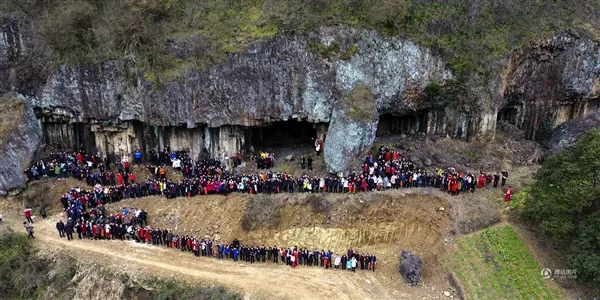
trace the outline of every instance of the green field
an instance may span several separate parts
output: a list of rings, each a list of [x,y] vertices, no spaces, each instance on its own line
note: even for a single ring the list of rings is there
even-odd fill
[[[464,296],[468,299],[558,299],[562,298],[558,289],[541,276],[541,267],[519,238],[513,228],[509,225],[502,225],[486,229],[469,236],[458,238],[456,250],[443,260],[447,270],[455,274]]]

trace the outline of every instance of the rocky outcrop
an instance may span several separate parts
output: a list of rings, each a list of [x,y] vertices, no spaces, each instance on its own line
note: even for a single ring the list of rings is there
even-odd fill
[[[528,139],[532,139],[548,134],[557,126],[567,121],[588,113],[597,111],[600,107],[600,44],[589,39],[581,38],[569,33],[562,33],[529,45],[512,54],[499,74],[497,87],[498,91],[496,100],[498,108],[498,118],[509,122],[524,130]]]
[[[328,146],[347,152],[356,153],[371,145],[377,126],[377,115],[387,113],[408,114],[428,108],[428,104],[420,102],[421,91],[431,83],[442,84],[453,77],[444,62],[428,50],[409,41],[382,35],[372,31],[344,28],[326,28],[317,33],[286,35],[261,41],[248,47],[244,52],[230,56],[226,61],[200,72],[191,73],[182,80],[173,82],[151,83],[136,66],[120,61],[111,61],[82,68],[60,67],[51,72],[41,93],[28,97],[29,101],[37,110],[47,137],[57,136],[53,132],[64,134],[65,117],[69,124],[85,124],[67,128],[68,136],[95,136],[93,145],[103,153],[121,155],[130,153],[136,148],[147,150],[169,144],[169,139],[160,132],[182,131],[177,135],[195,137],[187,143],[178,143],[198,152],[205,148],[211,155],[228,157],[248,145],[244,130],[249,127],[265,125],[277,121],[296,120],[318,124],[332,123],[334,132],[328,135]],[[358,84],[364,84],[372,93],[375,112],[370,124],[341,122],[343,114],[335,109]],[[340,127],[351,126],[359,144],[351,145],[342,138],[335,138]],[[332,171],[342,170],[347,163],[329,154],[332,160],[326,162]],[[454,126],[438,126],[436,133],[453,135],[456,131]],[[432,124],[444,118],[444,114],[435,114],[431,119]],[[50,123],[61,120],[58,131]],[[89,147],[78,140],[69,144]],[[320,126],[319,135],[325,135],[324,127]],[[218,132],[224,130],[229,133],[223,135]],[[62,140],[64,136],[60,135],[55,140]],[[170,45],[168,49],[182,47]]]
[[[327,136],[324,147],[326,163],[330,171],[342,171],[350,165],[349,157],[370,147],[375,132],[414,133],[448,136],[464,139],[489,139],[493,137],[498,120],[505,120],[524,130],[528,139],[535,139],[569,119],[600,109],[600,47],[597,42],[568,33],[563,33],[528,45],[513,53],[501,63],[495,81],[476,74],[461,83],[458,97],[469,100],[441,105],[429,102],[423,96],[424,89],[433,84],[445,85],[454,78],[443,60],[428,49],[410,41],[367,30],[343,27],[323,28],[317,32],[296,32],[262,40],[250,45],[242,52],[230,55],[226,60],[200,71],[183,75],[181,79],[167,82],[158,81],[131,61],[115,60],[77,68],[65,66],[54,68],[34,63],[44,58],[32,48],[34,39],[23,34],[26,23],[8,20],[0,31],[0,91],[15,91],[23,95],[35,110],[48,144],[99,151],[108,155],[129,155],[137,148],[146,152],[169,145],[191,149],[194,156],[205,151],[212,156],[227,157],[252,146],[247,133],[250,128],[291,120],[309,122],[318,127],[317,138]],[[351,120],[343,107],[344,100],[360,84],[371,90],[376,116],[367,121]],[[207,41],[200,34],[180,40],[170,40],[164,48],[165,52],[180,59],[186,59]]]
[[[52,72],[41,96],[30,98],[35,107],[67,109],[71,111],[76,121],[84,121],[89,119],[122,121],[137,120],[153,125],[165,125],[193,127],[197,124],[205,124],[212,128],[227,125],[254,126],[277,120],[300,119],[315,123],[329,122],[333,108],[343,94],[348,93],[361,81],[373,91],[379,112],[405,112],[418,108],[419,92],[431,82],[442,83],[453,77],[442,60],[434,56],[426,49],[418,46],[409,41],[383,36],[371,31],[336,28],[331,28],[314,35],[300,34],[269,39],[250,46],[245,52],[231,56],[225,62],[198,73],[190,73],[183,81],[163,83],[158,89],[153,88],[135,68],[117,60],[80,69],[76,68],[60,67]],[[332,46],[331,52],[344,52],[352,47],[356,52],[352,57],[332,58],[311,48],[311,43],[319,45]]]
[[[32,109],[21,100],[13,96],[5,96],[0,99],[0,105],[4,113],[9,113],[14,115],[10,122],[5,122],[10,118],[5,118],[0,121],[2,126],[1,130],[5,133],[0,140],[0,181],[0,195],[25,187],[26,179],[23,170],[28,166],[43,138],[39,127]]]
[[[549,148],[547,154],[550,155],[575,145],[578,140],[586,133],[591,130],[600,128],[600,114],[596,113],[592,113],[567,122],[558,127],[553,133],[548,144]]]
[[[339,173],[348,170],[349,165],[353,159],[360,157],[365,150],[370,148],[374,141],[378,122],[378,116],[375,103],[372,92],[365,84],[359,83],[350,93],[344,97],[344,101],[337,106],[334,110],[328,132],[326,143],[323,150],[325,160],[327,163],[328,171],[332,173]]]

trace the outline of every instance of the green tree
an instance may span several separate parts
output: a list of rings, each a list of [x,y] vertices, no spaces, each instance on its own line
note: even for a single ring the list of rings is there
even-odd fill
[[[528,219],[539,223],[541,229],[546,233],[559,239],[568,240],[575,234],[582,219],[593,212],[593,205],[600,194],[600,130],[595,130],[588,133],[573,147],[553,155],[546,161],[536,175],[536,181],[530,188],[524,198],[523,215]]]
[[[594,286],[600,288],[600,213],[595,213],[585,219],[581,224],[578,237],[573,242],[571,248],[572,253],[569,255],[568,262],[569,266],[577,270],[577,277],[582,280],[592,284]]]
[[[567,262],[569,267],[576,269],[578,278],[600,289],[600,216],[598,199],[600,195],[600,130],[595,130],[587,133],[575,146],[551,156],[542,166],[536,175],[536,182],[515,196],[519,203],[514,207],[522,207],[524,217],[538,224],[542,231],[554,238],[570,244],[571,249]]]

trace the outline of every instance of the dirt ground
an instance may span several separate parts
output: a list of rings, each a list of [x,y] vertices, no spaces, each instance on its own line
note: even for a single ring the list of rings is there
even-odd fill
[[[187,199],[148,198],[123,201],[108,207],[114,210],[121,206],[142,207],[149,211],[151,225],[167,227],[179,233],[203,234],[226,241],[236,237],[243,242],[258,244],[323,248],[339,252],[351,247],[362,252],[375,252],[378,256],[378,272],[358,271],[354,273],[307,267],[299,267],[293,270],[282,265],[237,263],[204,258],[199,259],[190,254],[131,242],[77,240],[69,242],[57,236],[54,225],[58,218],[63,217],[61,213],[35,223],[37,242],[40,248],[50,251],[66,251],[80,259],[96,261],[99,265],[116,265],[122,269],[137,268],[150,274],[197,282],[220,285],[240,291],[248,298],[311,299],[333,298],[338,299],[381,299],[410,298],[427,299],[437,297],[451,288],[438,260],[446,251],[445,236],[451,228],[450,219],[446,211],[438,209],[446,205],[445,200],[416,190],[407,192],[386,192],[350,197],[333,195],[331,211],[327,214],[311,214],[306,205],[293,204],[303,199],[277,199],[283,201],[281,221],[277,228],[246,231],[239,225],[248,196],[235,195],[230,197],[202,197]],[[407,286],[397,271],[398,255],[401,249],[409,249],[421,256],[424,262],[424,270],[422,284],[416,288]],[[5,221],[19,229],[19,217],[11,214]]]
[[[301,267],[293,270],[282,265],[237,263],[204,258],[199,259],[190,254],[131,242],[77,240],[69,242],[57,236],[54,225],[59,218],[64,218],[58,199],[72,187],[86,184],[73,179],[59,181],[48,179],[29,184],[29,188],[13,199],[0,202],[0,210],[8,223],[19,230],[23,204],[31,206],[46,205],[50,219],[35,222],[37,246],[45,252],[63,251],[79,260],[143,276],[147,274],[199,283],[219,285],[242,292],[247,299],[278,298],[320,299],[324,298],[345,299],[442,299],[446,290],[459,298],[439,260],[447,254],[456,235],[469,233],[511,219],[500,189],[484,189],[454,197],[432,189],[414,189],[351,195],[278,195],[271,197],[238,195],[169,199],[160,196],[126,200],[107,206],[110,212],[125,207],[140,207],[148,210],[150,225],[170,229],[177,233],[193,235],[228,242],[236,238],[247,244],[274,246],[295,246],[330,250],[340,253],[352,247],[360,252],[376,252],[378,259],[378,272],[338,272],[319,268]],[[430,169],[453,166],[464,171],[498,171],[505,168],[510,172],[509,183],[517,190],[531,180],[540,148],[520,138],[500,132],[494,143],[485,145],[449,139],[414,136],[377,138],[374,148],[384,144]],[[311,175],[327,175],[322,157],[315,158],[312,147],[272,149],[276,155],[275,171],[297,174],[307,174],[299,168],[298,154],[313,154],[315,169]],[[406,285],[398,272],[399,252],[408,248],[424,260],[422,283],[416,287]],[[557,257],[544,254],[551,250],[531,241],[535,234],[518,231],[542,265]],[[140,180],[152,175],[144,168],[134,166],[134,171]],[[237,171],[256,172],[253,162],[248,162]],[[257,226],[245,227],[249,215],[256,216]],[[178,181],[180,175],[169,169],[168,176]],[[295,158],[291,162],[284,159],[290,154]]]

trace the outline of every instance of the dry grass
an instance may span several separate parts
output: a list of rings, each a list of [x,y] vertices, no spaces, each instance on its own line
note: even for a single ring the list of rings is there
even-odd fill
[[[0,98],[0,147],[5,143],[11,133],[14,132],[17,127],[19,122],[23,115],[25,106],[23,102],[12,95],[7,95]]]
[[[348,107],[347,116],[357,121],[371,120],[377,117],[377,112],[374,100],[373,99],[373,94],[369,88],[369,87],[361,83],[356,86],[349,95],[344,98],[344,102]]]

